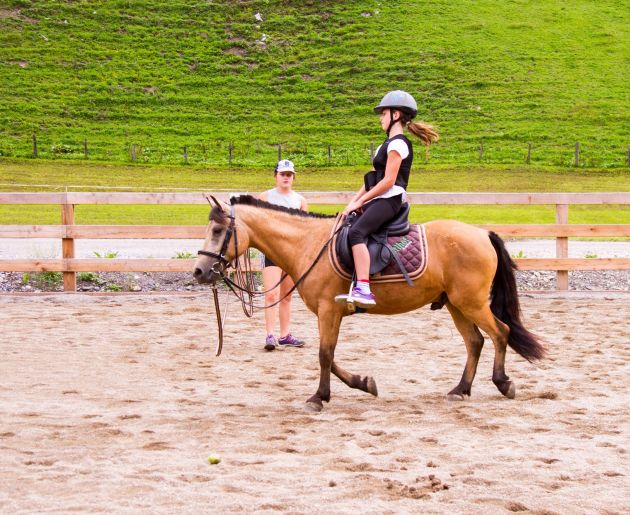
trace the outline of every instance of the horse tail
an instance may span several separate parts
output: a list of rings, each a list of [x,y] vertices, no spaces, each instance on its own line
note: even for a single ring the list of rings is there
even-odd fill
[[[496,252],[498,260],[497,269],[493,281],[491,291],[491,302],[490,306],[492,313],[509,327],[508,345],[516,352],[530,362],[544,358],[545,350],[538,338],[524,327],[521,321],[521,313],[514,270],[518,267],[510,256],[502,239],[496,233],[489,231],[489,238]]]

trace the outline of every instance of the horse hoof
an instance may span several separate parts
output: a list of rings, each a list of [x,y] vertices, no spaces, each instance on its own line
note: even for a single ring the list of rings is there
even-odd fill
[[[377,386],[375,381],[372,377],[368,377],[367,380],[367,392],[371,394],[376,397],[378,397],[378,393]]]
[[[323,408],[323,405],[320,401],[319,403],[312,401],[307,401],[306,404],[306,410],[309,412],[313,413],[317,413],[321,412]]]
[[[450,401],[464,401],[465,399],[464,395],[463,394],[459,394],[449,393],[447,396],[447,400]]]
[[[509,399],[514,399],[516,390],[515,386],[513,382],[509,382],[509,387],[506,393],[504,393],[505,397]]]

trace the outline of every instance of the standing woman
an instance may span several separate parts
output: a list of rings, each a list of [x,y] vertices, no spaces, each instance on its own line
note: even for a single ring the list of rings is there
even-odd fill
[[[269,290],[280,281],[283,271],[264,255],[263,282],[265,292],[265,304],[270,305],[281,299],[279,305],[265,310],[266,338],[264,348],[269,351],[274,350],[278,345],[284,347],[302,347],[305,342],[291,334],[289,329],[290,323],[291,295],[285,296],[294,284],[290,276],[286,276],[279,286],[270,291]],[[289,160],[284,159],[278,162],[274,171],[276,187],[262,193],[259,198],[272,204],[307,211],[308,206],[305,198],[292,190],[295,174],[294,164]],[[276,339],[274,332],[279,317],[280,329],[280,338]]]
[[[370,288],[369,280],[370,258],[366,243],[368,235],[378,231],[384,224],[396,216],[406,198],[406,194],[413,157],[412,143],[404,134],[405,127],[428,146],[439,138],[431,126],[420,122],[411,122],[417,113],[417,105],[415,100],[408,92],[397,90],[388,92],[374,109],[380,116],[380,123],[387,136],[383,144],[378,147],[373,162],[374,170],[365,175],[364,184],[343,212],[346,216],[355,211],[362,213],[349,231],[349,241],[352,249],[357,281],[349,295],[340,295],[335,298],[340,302],[352,302],[361,307],[369,307],[376,305],[376,299]]]

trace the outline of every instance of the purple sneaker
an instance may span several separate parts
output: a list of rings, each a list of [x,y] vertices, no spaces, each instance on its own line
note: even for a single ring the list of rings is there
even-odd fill
[[[278,341],[278,345],[285,347],[300,347],[304,346],[305,342],[295,337],[289,333],[285,337],[281,337]]]
[[[349,299],[355,304],[360,307],[371,307],[376,305],[376,302],[374,294],[370,292],[371,293],[366,294],[362,292],[357,288],[353,288]]]
[[[278,343],[274,335],[270,334],[266,337],[266,343],[265,341],[264,349],[268,351],[274,351]]]

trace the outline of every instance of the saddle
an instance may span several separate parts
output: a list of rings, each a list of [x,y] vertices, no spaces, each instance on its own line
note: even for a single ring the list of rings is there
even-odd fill
[[[409,203],[404,203],[396,216],[391,220],[377,233],[369,235],[366,242],[370,258],[370,275],[378,274],[387,268],[394,261],[402,275],[410,286],[414,286],[410,277],[398,254],[388,241],[389,237],[406,235],[410,232],[411,228],[408,218],[410,207]],[[348,240],[348,233],[353,223],[359,218],[355,216],[346,218],[346,223],[335,239],[335,249],[337,257],[341,264],[346,270],[354,271],[354,264],[352,250]]]

